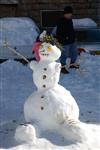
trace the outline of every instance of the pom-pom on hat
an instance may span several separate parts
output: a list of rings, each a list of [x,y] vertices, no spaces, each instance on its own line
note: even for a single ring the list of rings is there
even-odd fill
[[[64,14],[73,13],[72,6],[66,6],[64,9]]]

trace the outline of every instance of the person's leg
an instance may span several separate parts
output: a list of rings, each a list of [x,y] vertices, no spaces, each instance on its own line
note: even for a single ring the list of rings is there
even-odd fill
[[[70,45],[70,51],[69,49],[70,52],[71,64],[75,63],[76,60],[78,56],[77,47],[76,43],[74,43]]]
[[[66,65],[66,60],[69,56],[69,46],[65,45],[66,46],[63,46],[61,55],[60,60],[60,61],[62,65]]]
[[[66,60],[69,56],[69,47],[67,46],[63,46],[63,47],[60,59],[61,65],[62,65],[61,72],[65,74],[69,73],[67,70],[66,66],[65,68],[66,62]]]

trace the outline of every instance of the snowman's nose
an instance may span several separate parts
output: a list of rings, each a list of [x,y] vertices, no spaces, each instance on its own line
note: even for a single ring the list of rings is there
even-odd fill
[[[48,52],[54,51],[53,50],[51,46],[48,46],[48,50],[47,48]]]

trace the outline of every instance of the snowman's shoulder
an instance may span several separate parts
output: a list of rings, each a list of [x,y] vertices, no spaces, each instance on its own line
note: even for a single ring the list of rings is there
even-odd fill
[[[35,60],[31,61],[29,64],[29,67],[33,70],[34,70],[38,63],[36,62],[38,61],[33,61]]]
[[[58,71],[61,69],[61,63],[55,62],[55,70]]]
[[[61,63],[56,62],[56,67],[61,67]]]
[[[58,72],[61,68],[61,64],[57,62],[52,62],[48,65],[52,67],[50,68],[52,68],[56,71]]]
[[[52,65],[57,66],[61,66],[61,63],[57,62],[51,62]]]

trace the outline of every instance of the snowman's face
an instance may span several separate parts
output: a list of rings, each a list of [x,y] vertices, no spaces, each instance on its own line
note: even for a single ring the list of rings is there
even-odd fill
[[[42,43],[39,49],[40,60],[46,60],[51,61],[55,61],[61,56],[61,52],[59,48],[57,48],[54,44],[54,46],[49,43],[43,42],[45,43]]]

